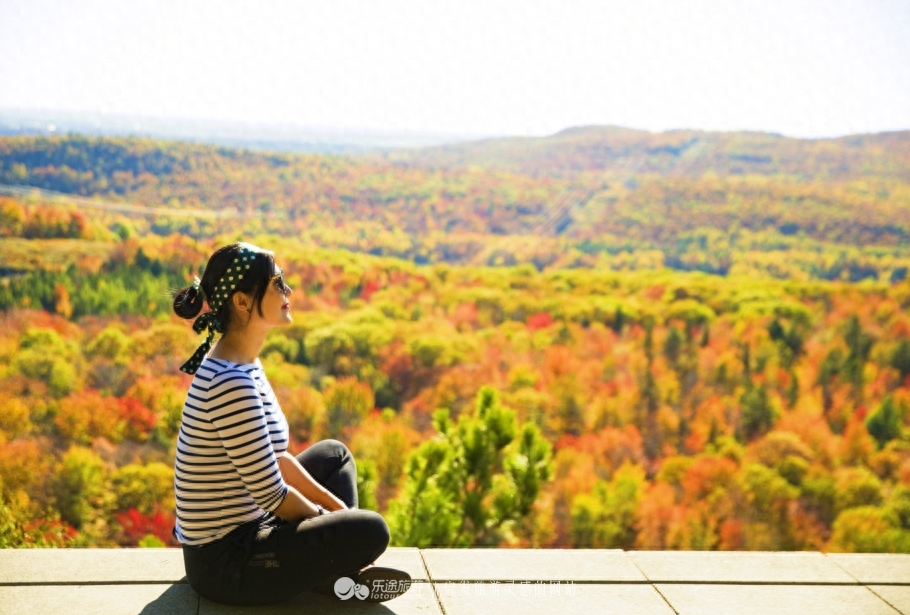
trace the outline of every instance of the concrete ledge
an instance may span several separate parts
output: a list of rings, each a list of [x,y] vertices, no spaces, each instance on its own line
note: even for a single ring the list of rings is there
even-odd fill
[[[173,584],[186,583],[182,550],[178,548],[138,549],[9,549],[0,551],[0,585],[80,585],[118,583],[148,584],[152,583]]]
[[[143,584],[175,584],[186,583],[182,550],[178,548],[163,548],[159,549],[10,549],[0,551],[0,586],[54,585]],[[396,567],[406,571],[416,580],[427,581],[428,577],[418,548],[389,548],[377,561],[377,565]]]
[[[702,583],[779,584],[840,584],[855,585],[859,582],[835,563],[818,552],[707,552],[685,551],[631,551],[626,554],[652,583],[678,583],[683,582]]]
[[[376,605],[354,599],[343,601],[307,591],[287,602],[267,607],[232,607],[202,599],[186,584],[181,549],[84,549],[0,550],[0,615],[66,615],[83,613],[94,615],[204,615],[355,613],[417,615],[532,615],[556,613],[615,613],[625,615],[804,615],[820,613],[827,615],[910,615],[910,555],[725,552],[667,552],[582,549],[575,550],[493,549],[439,549],[391,548],[376,563],[406,569],[416,581],[409,592],[392,601]]]
[[[869,589],[899,612],[903,614],[910,614],[910,586],[905,585],[901,586],[890,585],[886,586],[880,585],[870,585]]]
[[[200,598],[187,584],[177,585],[156,584],[152,585],[105,585],[81,586],[77,585],[55,586],[0,586],[0,615],[21,615],[40,614],[55,615],[59,614],[124,615],[196,615]]]
[[[198,615],[347,615],[351,614],[364,615],[443,615],[432,585],[428,583],[417,583],[405,594],[393,600],[380,604],[363,602],[355,598],[343,601],[317,593],[305,592],[290,600],[280,604],[263,607],[239,607],[220,604],[203,598],[199,599]]]
[[[659,584],[655,587],[673,607],[678,615],[717,615],[724,614],[749,615],[897,615],[897,611],[868,588],[860,586],[826,586],[784,585],[772,586],[705,584]]]
[[[394,567],[408,572],[413,580],[425,582],[430,581],[419,548],[413,548],[393,547],[386,550],[376,561],[376,565]]]
[[[852,554],[829,554],[825,557],[837,564],[861,583],[866,584],[910,584],[910,555],[896,554]]]
[[[597,613],[631,615],[674,615],[674,611],[651,585],[606,584],[578,584],[535,582],[531,583],[513,583],[487,584],[435,583],[439,599],[446,615],[488,615],[492,613],[524,615],[550,615],[559,613],[578,614],[592,614]]]
[[[621,550],[591,549],[446,549],[421,549],[432,582],[463,581],[559,581],[618,583],[648,583],[646,579]]]

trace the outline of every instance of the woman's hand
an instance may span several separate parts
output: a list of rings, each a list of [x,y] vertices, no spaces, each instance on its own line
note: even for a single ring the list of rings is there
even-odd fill
[[[289,485],[287,495],[281,504],[273,511],[275,515],[289,522],[295,522],[307,518],[315,516],[319,514],[315,504],[306,498],[293,486]]]
[[[315,480],[297,460],[293,455],[286,451],[278,456],[278,465],[283,478],[288,485],[294,488],[302,495],[316,504],[320,504],[328,511],[335,511],[347,509],[347,505]]]

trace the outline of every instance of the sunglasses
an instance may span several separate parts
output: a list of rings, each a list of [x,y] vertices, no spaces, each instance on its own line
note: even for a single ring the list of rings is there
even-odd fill
[[[285,282],[282,269],[278,267],[278,273],[270,278],[269,282],[274,282],[276,287],[279,292],[285,295],[290,294],[292,290],[290,286]]]

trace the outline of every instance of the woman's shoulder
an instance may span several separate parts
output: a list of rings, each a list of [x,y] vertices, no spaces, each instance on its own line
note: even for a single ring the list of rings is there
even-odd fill
[[[254,363],[244,364],[239,364],[228,360],[206,357],[197,371],[197,377],[208,381],[211,386],[230,381],[248,382],[253,384],[262,371],[261,364],[258,359]]]

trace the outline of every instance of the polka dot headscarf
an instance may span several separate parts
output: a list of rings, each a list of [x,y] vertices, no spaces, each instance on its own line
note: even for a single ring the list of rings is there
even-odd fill
[[[212,310],[199,316],[193,324],[193,328],[196,333],[201,333],[208,328],[207,337],[188,361],[181,366],[180,370],[188,374],[195,374],[204,358],[212,347],[215,333],[225,333],[224,327],[217,315],[250,268],[256,255],[254,251],[242,246],[231,264],[216,285],[212,296],[206,298]]]

